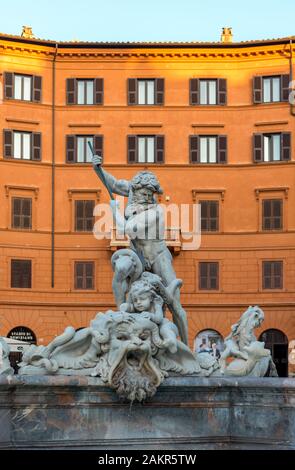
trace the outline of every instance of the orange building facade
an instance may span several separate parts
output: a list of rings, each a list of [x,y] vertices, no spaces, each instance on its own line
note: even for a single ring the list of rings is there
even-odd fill
[[[133,44],[129,43],[61,43],[1,34],[0,173],[1,188],[0,247],[0,335],[6,336],[16,327],[26,327],[34,333],[38,344],[46,344],[70,324],[76,328],[87,326],[96,312],[115,307],[111,286],[112,274],[110,259],[113,251],[124,244],[113,239],[97,240],[85,226],[85,201],[108,203],[110,197],[88,162],[84,146],[88,136],[103,154],[104,168],[116,177],[129,179],[138,171],[148,169],[156,173],[164,190],[161,200],[162,204],[203,203],[201,247],[190,252],[183,248],[182,239],[169,241],[177,276],[183,279],[182,301],[188,315],[190,344],[193,348],[196,336],[205,330],[214,330],[224,338],[248,305],[258,305],[265,311],[265,321],[256,332],[272,331],[285,337],[285,354],[289,355],[295,335],[295,112],[289,101],[293,46],[290,38],[275,40],[238,43]],[[23,282],[19,261],[30,261],[30,285]],[[91,266],[89,285],[84,270],[88,262]],[[295,367],[289,359],[289,374],[295,373]],[[78,205],[81,211],[82,225],[77,221]],[[21,200],[30,200],[29,208],[25,209]],[[79,275],[77,263],[83,265]]]

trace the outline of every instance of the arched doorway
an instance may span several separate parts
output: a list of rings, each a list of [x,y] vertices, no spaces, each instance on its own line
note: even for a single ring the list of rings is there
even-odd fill
[[[12,368],[13,367],[16,374],[18,373],[18,363],[21,362],[24,351],[32,344],[36,344],[36,335],[31,329],[24,326],[19,326],[12,329],[7,335],[7,342],[10,348],[10,352],[9,357]]]
[[[259,340],[265,342],[265,348],[270,349],[273,360],[276,366],[279,377],[288,377],[288,338],[284,333],[279,330],[275,329],[267,329],[260,335]]]
[[[208,330],[203,330],[198,333],[195,339],[194,344],[194,351],[199,353],[202,351],[213,353],[218,359],[220,355],[224,348],[224,341],[222,335],[218,331],[211,329],[206,329]]]

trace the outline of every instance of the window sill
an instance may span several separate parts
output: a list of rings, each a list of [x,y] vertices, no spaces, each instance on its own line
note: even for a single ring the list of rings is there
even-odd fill
[[[22,291],[32,292],[33,290],[32,286],[31,288],[25,287],[24,288],[18,287],[9,287],[9,291],[15,291],[19,292],[19,291],[23,292]]]
[[[69,292],[74,293],[86,293],[84,292],[98,293],[98,290],[96,289],[73,289]]]
[[[10,102],[12,101],[14,102],[21,103],[38,104],[42,104],[42,102],[40,101],[26,100],[14,98],[4,98],[5,103],[6,102]]]

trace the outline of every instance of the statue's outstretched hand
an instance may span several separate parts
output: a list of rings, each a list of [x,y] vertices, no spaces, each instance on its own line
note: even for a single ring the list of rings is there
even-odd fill
[[[96,155],[95,154],[92,158],[92,163],[94,167],[96,166],[100,166],[102,163],[102,156]]]

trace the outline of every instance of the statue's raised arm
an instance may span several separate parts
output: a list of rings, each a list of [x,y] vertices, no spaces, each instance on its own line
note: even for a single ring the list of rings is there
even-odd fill
[[[117,194],[124,196],[128,196],[130,191],[130,183],[128,180],[122,179],[117,179],[112,175],[104,170],[101,165],[102,163],[102,157],[98,155],[94,155],[92,158],[93,167],[95,171],[99,178],[101,178],[100,173],[100,171],[103,175],[108,186],[108,189]]]

